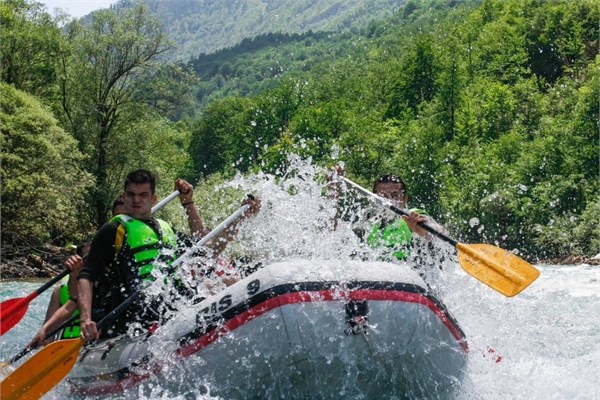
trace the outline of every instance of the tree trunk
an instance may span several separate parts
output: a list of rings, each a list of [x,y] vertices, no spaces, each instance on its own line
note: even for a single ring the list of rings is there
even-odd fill
[[[99,227],[106,223],[107,219],[106,215],[108,210],[105,196],[102,195],[106,186],[107,176],[107,142],[109,135],[109,124],[107,118],[103,118],[100,122],[100,131],[98,143],[98,155],[96,175],[97,183],[96,185],[97,191],[95,198],[96,220]]]

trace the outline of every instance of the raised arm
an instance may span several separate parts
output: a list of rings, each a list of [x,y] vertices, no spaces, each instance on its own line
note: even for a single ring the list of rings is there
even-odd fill
[[[68,284],[68,288],[70,297],[74,298],[78,298],[78,276],[79,272],[83,266],[83,258],[78,255],[73,255],[66,260],[65,264],[71,272],[69,276]]]
[[[185,210],[188,220],[188,222],[191,233],[200,237],[205,236],[205,228],[201,216],[194,203],[193,196],[193,185],[192,185],[183,179],[179,178],[175,180],[175,188],[180,191],[179,198],[182,206]]]

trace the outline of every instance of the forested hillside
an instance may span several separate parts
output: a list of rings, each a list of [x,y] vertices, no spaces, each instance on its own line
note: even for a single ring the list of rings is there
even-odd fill
[[[250,39],[245,39],[237,46],[210,54],[204,54],[189,63],[199,78],[199,82],[195,90],[198,110],[202,110],[209,104],[228,95],[254,95],[276,86],[282,77],[299,77],[306,76],[313,69],[344,57],[361,58],[362,46],[357,46],[354,39],[362,40],[359,35],[347,33],[320,33],[309,32],[302,34],[269,34]]]
[[[390,18],[407,0],[221,0],[220,0],[142,0],[147,5],[150,12],[159,18],[168,36],[174,40],[176,47],[170,56],[177,60],[186,61],[203,53],[207,55],[218,50],[235,46],[244,40],[271,33],[280,33],[295,34],[310,31],[330,31],[335,32],[348,29],[358,29],[366,27],[370,22]],[[118,9],[140,3],[140,0],[121,0],[114,6]]]
[[[279,63],[278,85],[255,96],[231,96],[211,103],[195,125],[190,155],[198,173],[209,174],[230,170],[232,164],[243,171],[257,167],[276,172],[291,152],[301,153],[324,165],[331,164],[332,145],[340,145],[339,159],[344,160],[351,176],[366,184],[381,172],[393,171],[405,177],[415,204],[426,208],[466,240],[488,240],[541,257],[598,253],[600,246],[598,174],[598,9],[592,1],[579,1],[571,7],[567,2],[518,1],[486,1],[479,3],[421,2],[389,19],[349,37],[338,35],[314,41],[310,38],[262,49],[249,56],[243,52],[221,61],[231,75],[204,71],[206,78],[223,82],[219,87],[235,91],[256,85],[260,66]],[[307,56],[293,58],[301,51]]]
[[[9,0],[0,4],[2,103],[2,243],[75,242],[107,219],[110,204],[118,192],[123,176],[131,167],[148,167],[158,172],[164,194],[171,190],[173,178],[181,174],[204,187],[236,173],[260,170],[276,174],[284,170],[290,153],[301,155],[324,167],[343,160],[349,177],[366,186],[381,172],[399,173],[408,183],[412,206],[424,207],[461,240],[494,243],[508,249],[519,249],[530,259],[595,254],[600,251],[599,148],[598,111],[599,98],[598,13],[597,1],[486,0],[482,1],[412,0],[389,17],[371,21],[369,12],[360,15],[370,22],[360,29],[335,33],[312,32],[251,35],[239,38],[240,45],[195,58],[189,65],[173,63],[165,56],[174,46],[154,14],[142,6],[94,13],[88,21],[74,21],[62,28],[33,1]],[[33,212],[53,209],[47,220]],[[40,157],[41,149],[52,157]],[[29,154],[37,162],[26,162]]]

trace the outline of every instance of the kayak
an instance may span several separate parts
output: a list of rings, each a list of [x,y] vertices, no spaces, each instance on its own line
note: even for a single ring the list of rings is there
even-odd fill
[[[349,397],[372,398],[448,398],[460,385],[468,355],[468,345],[465,335],[450,312],[409,265],[380,262],[353,262],[333,260],[299,260],[268,265],[233,285],[193,305],[188,305],[153,333],[136,337],[120,336],[85,346],[67,379],[70,390],[85,395],[121,392],[148,378],[156,379],[163,385],[189,383],[190,386],[202,386],[212,395],[230,399],[245,398],[332,398]],[[183,378],[187,373],[192,379]]]

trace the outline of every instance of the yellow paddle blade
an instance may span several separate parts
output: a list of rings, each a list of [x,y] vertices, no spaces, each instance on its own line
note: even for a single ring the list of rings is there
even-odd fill
[[[38,399],[62,380],[72,368],[77,359],[80,350],[83,344],[82,339],[76,338],[57,341],[46,346],[24,363],[17,368],[0,383],[0,397],[2,400],[25,399]]]
[[[522,291],[536,279],[540,275],[540,271],[514,254],[495,246],[487,244],[468,244],[458,243],[457,245],[459,262],[466,271],[480,281],[508,297],[512,297]]]

